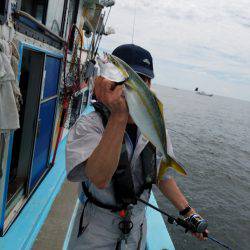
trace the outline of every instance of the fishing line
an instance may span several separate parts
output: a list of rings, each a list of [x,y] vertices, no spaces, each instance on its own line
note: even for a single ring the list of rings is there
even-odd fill
[[[134,36],[135,26],[136,12],[136,0],[135,0],[134,13],[133,27],[132,36],[132,44],[134,44]]]

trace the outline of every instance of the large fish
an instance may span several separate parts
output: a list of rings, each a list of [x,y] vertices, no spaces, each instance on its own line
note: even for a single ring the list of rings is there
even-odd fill
[[[105,62],[99,58],[97,59],[100,70],[100,75],[112,81],[119,82],[124,82],[124,93],[127,104],[128,105],[129,113],[135,123],[139,128],[142,134],[160,151],[163,156],[159,177],[161,178],[168,168],[171,167],[181,174],[186,175],[186,172],[180,163],[168,155],[167,150],[167,138],[163,112],[163,106],[161,103],[137,73],[126,63],[117,57],[116,56],[107,54]]]

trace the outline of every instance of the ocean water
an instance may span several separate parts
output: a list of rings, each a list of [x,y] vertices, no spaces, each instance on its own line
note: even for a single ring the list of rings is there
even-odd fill
[[[191,206],[195,208],[202,216],[208,220],[210,234],[220,240],[227,244],[233,249],[250,249],[250,102],[218,96],[209,97],[197,95],[193,92],[175,89],[158,85],[153,87],[157,94],[164,104],[165,113],[165,117],[174,148],[176,158],[185,165],[189,177],[184,177],[174,173],[174,176],[179,186],[186,196]],[[224,249],[211,241],[200,241],[196,239],[189,234],[184,234],[183,230],[178,227],[169,224],[165,220],[172,238],[177,250],[182,249],[198,250],[207,249]],[[166,199],[162,194],[155,190],[159,206],[174,215],[178,215],[177,211]]]

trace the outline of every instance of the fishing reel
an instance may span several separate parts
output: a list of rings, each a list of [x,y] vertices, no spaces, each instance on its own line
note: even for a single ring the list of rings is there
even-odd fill
[[[164,211],[153,205],[137,197],[137,200],[145,204],[164,215],[167,216],[167,221],[171,224],[175,224],[181,226],[186,229],[186,232],[189,231],[196,233],[202,233],[204,237],[206,237],[215,243],[229,250],[233,250],[231,248],[222,242],[213,237],[210,236],[205,230],[207,229],[208,223],[208,222],[199,215],[198,214],[194,214],[189,217],[185,219],[179,218],[180,217],[177,218],[170,215]]]
[[[188,228],[186,228],[187,232],[189,230],[193,232],[202,233],[204,233],[208,226],[208,224],[207,220],[203,219],[200,215],[196,214],[194,214],[184,220],[188,223]]]

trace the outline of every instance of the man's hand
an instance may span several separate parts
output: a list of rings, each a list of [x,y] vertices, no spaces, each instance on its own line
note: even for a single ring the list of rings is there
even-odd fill
[[[95,82],[95,87],[94,91],[98,101],[100,101],[110,109],[111,113],[103,134],[101,139],[98,145],[93,152],[87,161],[85,171],[86,176],[92,181],[97,188],[106,188],[110,182],[115,171],[118,165],[121,151],[122,144],[128,118],[128,110],[127,105],[125,99],[123,95],[123,86],[116,86],[114,82],[108,80],[102,77],[98,77]]]
[[[204,237],[202,233],[192,233],[193,236],[200,240],[207,240],[207,237]],[[208,235],[208,230],[206,230],[205,231]]]
[[[206,240],[207,238],[202,235],[204,234],[200,233],[191,233],[193,236],[200,240]],[[193,215],[193,214],[197,214],[193,208],[187,213],[186,218],[187,218]],[[204,232],[208,234],[208,230],[204,230],[206,231]]]
[[[170,179],[160,181],[158,185],[161,191],[172,203],[177,209],[178,211],[182,211],[188,205],[188,201],[187,200],[177,185],[174,179],[172,178],[168,178]],[[192,233],[192,235],[201,240],[205,240],[206,238],[200,233]],[[189,217],[193,214],[196,213],[194,209],[193,208],[184,216]],[[205,232],[209,233],[208,232],[207,229]]]
[[[111,112],[111,115],[117,115],[122,118],[124,117],[128,118],[128,109],[125,98],[123,94],[123,85],[118,85],[118,86],[113,82],[102,77],[97,77],[95,81],[94,91],[96,96],[97,100],[101,102],[106,106],[108,107]]]

